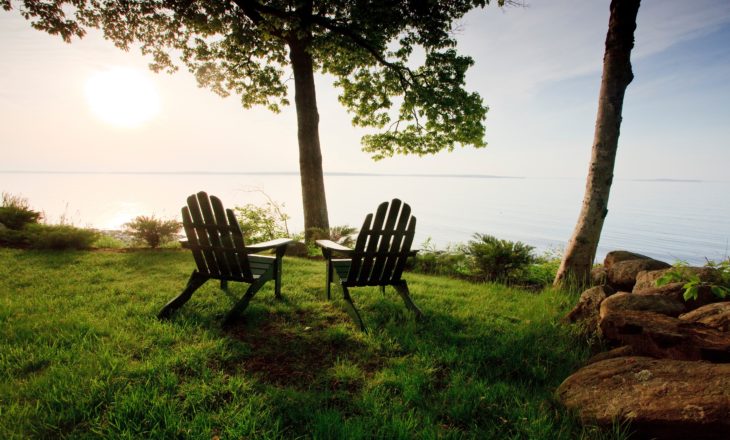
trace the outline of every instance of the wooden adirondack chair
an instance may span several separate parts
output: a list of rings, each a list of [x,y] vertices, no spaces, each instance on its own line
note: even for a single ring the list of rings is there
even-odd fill
[[[410,206],[394,198],[390,203],[384,202],[378,206],[376,213],[367,215],[356,241],[355,248],[351,249],[328,240],[320,240],[316,242],[321,248],[327,263],[327,285],[326,289],[327,299],[330,299],[333,275],[337,275],[343,291],[343,295],[353,317],[364,332],[365,326],[349,294],[349,288],[364,286],[381,286],[382,291],[389,285],[394,287],[406,305],[418,318],[422,318],[422,313],[411,300],[407,283],[401,276],[408,257],[417,253],[410,250],[415,232],[416,218],[412,216]],[[338,256],[346,258],[334,258]]]
[[[251,284],[248,289],[226,317],[225,323],[228,323],[246,309],[250,300],[266,282],[273,279],[275,283],[275,296],[281,299],[281,264],[287,245],[293,240],[286,238],[278,239],[252,245],[245,245],[242,232],[232,210],[224,209],[221,200],[202,191],[187,197],[187,206],[182,208],[183,227],[188,240],[182,246],[191,250],[197,267],[192,273],[184,290],[164,306],[157,316],[161,319],[167,318],[177,309],[187,302],[195,291],[210,279],[221,280],[221,289],[226,290],[228,281],[237,281]],[[251,255],[269,249],[275,249],[275,256]]]

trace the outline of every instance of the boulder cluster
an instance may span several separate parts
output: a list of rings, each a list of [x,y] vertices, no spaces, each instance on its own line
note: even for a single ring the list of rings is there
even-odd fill
[[[629,422],[631,430],[644,438],[669,439],[730,439],[730,298],[721,299],[713,294],[709,288],[700,288],[697,299],[684,301],[684,282],[656,286],[656,281],[671,269],[669,264],[633,252],[615,251],[608,254],[602,267],[595,268],[592,274],[593,287],[583,292],[577,305],[566,317],[567,321],[580,324],[586,332],[597,333],[613,349],[597,354],[589,360],[587,365],[566,379],[557,390],[557,397],[567,408],[576,411],[585,423],[610,426],[615,423]],[[683,268],[697,276],[701,281],[710,283],[718,280],[717,270],[705,267]]]

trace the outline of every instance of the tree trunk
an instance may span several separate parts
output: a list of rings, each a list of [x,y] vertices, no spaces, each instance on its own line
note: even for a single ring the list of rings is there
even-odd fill
[[[295,101],[298,125],[298,132],[300,173],[304,213],[304,222],[306,241],[311,242],[316,236],[316,229],[329,230],[329,225],[323,175],[322,160],[318,130],[319,117],[317,108],[312,57],[307,51],[307,41],[292,37],[289,42],[291,64],[293,68],[295,89]]]
[[[633,78],[630,56],[634,43],[634,32],[636,28],[636,18],[641,0],[612,0],[610,6],[610,16],[603,65],[603,70],[592,153],[584,198],[579,218],[554,281],[555,286],[576,285],[580,286],[588,283],[604,221],[608,212],[607,208],[612,180],[620,129],[622,108],[625,90]]]

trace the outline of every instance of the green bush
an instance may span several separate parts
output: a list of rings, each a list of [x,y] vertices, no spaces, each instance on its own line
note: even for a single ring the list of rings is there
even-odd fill
[[[287,221],[290,217],[282,211],[282,206],[270,200],[263,206],[259,206],[252,204],[247,204],[243,206],[238,206],[234,208],[238,221],[244,236],[244,240],[248,243],[256,243],[289,236]]]
[[[37,223],[41,217],[41,213],[30,209],[29,205],[27,200],[21,197],[12,195],[7,193],[2,193],[2,205],[0,205],[0,224],[12,230],[20,230],[27,224]]]
[[[417,255],[409,260],[407,268],[413,271],[426,274],[463,277],[467,278],[471,276],[469,260],[463,245],[450,246],[443,250],[437,250],[430,236],[421,246]]]
[[[154,216],[138,216],[132,221],[124,224],[125,230],[137,243],[145,244],[152,248],[156,248],[163,244],[173,240],[181,227],[180,221],[159,219]]]
[[[467,254],[471,257],[475,275],[481,279],[491,281],[512,282],[524,278],[527,268],[536,261],[532,253],[534,247],[518,242],[498,239],[492,236],[484,234],[474,234],[474,240],[469,241],[467,245]]]
[[[79,250],[91,248],[98,237],[98,233],[95,230],[78,228],[71,225],[59,225],[31,224],[26,227],[24,232],[28,235],[28,246],[35,249],[47,249],[58,250],[75,249]]]

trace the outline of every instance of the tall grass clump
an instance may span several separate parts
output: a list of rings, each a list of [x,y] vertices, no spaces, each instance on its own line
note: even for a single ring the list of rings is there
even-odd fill
[[[29,202],[23,197],[3,193],[0,213],[0,246],[39,249],[61,250],[70,249],[82,250],[89,249],[98,237],[97,232],[89,229],[78,228],[63,221],[57,225],[39,223],[42,217],[41,213],[30,208]]]
[[[38,223],[42,216],[40,212],[32,210],[29,205],[28,200],[22,197],[2,192],[2,201],[0,207],[0,223],[6,228],[14,230],[20,230],[28,224]]]

